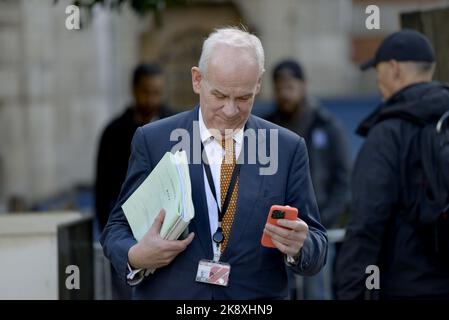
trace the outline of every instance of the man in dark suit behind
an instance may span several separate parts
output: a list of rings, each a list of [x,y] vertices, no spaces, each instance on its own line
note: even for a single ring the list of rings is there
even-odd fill
[[[217,29],[205,40],[198,67],[192,67],[193,91],[199,95],[199,106],[191,110],[139,128],[134,137],[127,176],[120,195],[101,238],[105,254],[111,261],[122,280],[134,286],[134,299],[284,299],[287,295],[287,278],[285,264],[298,273],[304,275],[315,275],[325,263],[327,240],[325,229],[321,224],[310,176],[307,151],[304,140],[292,132],[250,114],[254,100],[260,89],[264,65],[264,53],[259,38],[236,28]],[[179,150],[181,145],[188,152],[190,177],[195,215],[189,226],[190,234],[181,240],[170,241],[162,239],[158,234],[166,213],[162,210],[144,237],[136,242],[121,206],[143,181],[167,151]],[[195,281],[200,260],[215,258],[231,267],[228,286],[221,286]],[[298,208],[300,217],[295,220],[278,220],[279,226],[265,224],[269,210],[273,204],[288,205]],[[196,145],[202,144],[211,168],[206,174],[207,165],[195,160]],[[237,161],[240,169],[233,191],[226,182]],[[260,245],[263,232],[271,237],[276,248],[267,248]],[[219,230],[223,230],[224,241],[217,243],[212,240]],[[144,277],[145,269],[158,268],[153,274]],[[230,201],[227,211],[222,200],[229,194]],[[182,141],[184,136],[179,132],[187,133],[188,142]],[[225,210],[223,218],[219,218],[221,209]]]

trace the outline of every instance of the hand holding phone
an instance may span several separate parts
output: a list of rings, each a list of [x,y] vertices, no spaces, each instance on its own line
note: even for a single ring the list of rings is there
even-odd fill
[[[285,229],[289,229],[278,225],[277,221],[280,219],[295,220],[298,218],[298,211],[295,207],[277,205],[273,205],[270,209],[267,219],[267,223],[284,228]],[[261,240],[261,244],[265,247],[272,248],[276,248],[272,241],[270,236],[265,233],[264,232]]]

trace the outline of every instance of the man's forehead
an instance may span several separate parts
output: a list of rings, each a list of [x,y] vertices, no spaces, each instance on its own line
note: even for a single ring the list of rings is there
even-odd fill
[[[144,75],[142,76],[136,81],[135,86],[141,86],[139,87],[146,86],[157,86],[163,84],[164,80],[164,79],[163,75],[159,74],[157,75]]]
[[[292,84],[292,83],[299,84],[304,83],[304,81],[295,77],[292,73],[288,72],[284,72],[286,73],[280,73],[275,81],[274,80],[275,85]]]
[[[252,94],[254,89],[255,84],[254,83],[242,84],[231,83],[225,84],[216,83],[212,82],[208,82],[208,88],[211,93],[218,93],[228,95],[233,95],[240,96]]]
[[[209,83],[211,87],[221,90],[228,89],[233,89],[252,90],[257,83],[259,78],[257,68],[252,68],[246,65],[243,65],[239,68],[235,68],[231,67],[227,68],[226,66],[216,67],[211,64],[205,73],[207,73],[206,78]]]

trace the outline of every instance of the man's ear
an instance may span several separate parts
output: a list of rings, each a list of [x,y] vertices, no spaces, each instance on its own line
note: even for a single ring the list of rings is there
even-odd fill
[[[402,70],[400,64],[395,60],[391,60],[389,61],[392,73],[393,76],[395,80],[397,80],[401,78]]]
[[[255,95],[259,94],[259,93],[261,89],[262,76],[260,76],[257,83],[256,88]]]
[[[200,92],[201,84],[202,77],[200,69],[197,67],[192,67],[191,71],[192,79],[192,83],[193,91],[197,94],[201,93]]]

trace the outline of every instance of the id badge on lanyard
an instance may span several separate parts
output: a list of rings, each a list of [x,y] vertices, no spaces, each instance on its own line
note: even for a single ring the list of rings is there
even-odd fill
[[[231,268],[229,264],[217,261],[218,262],[203,259],[199,261],[198,269],[196,277],[196,281],[210,284],[224,286],[228,286],[229,277]]]
[[[227,286],[228,284],[231,267],[228,263],[220,262],[221,250],[221,245],[224,241],[224,237],[221,226],[222,219],[228,207],[236,183],[240,168],[240,164],[236,164],[232,173],[231,179],[223,205],[223,211],[221,211],[218,204],[218,200],[216,195],[216,191],[208,161],[206,155],[206,164],[203,163],[209,185],[217,205],[218,219],[218,226],[213,236],[213,241],[215,245],[214,256],[213,260],[209,260],[203,259],[199,261],[197,273],[196,277],[196,281],[199,282],[223,286]],[[204,147],[202,143],[202,153],[203,155]]]

